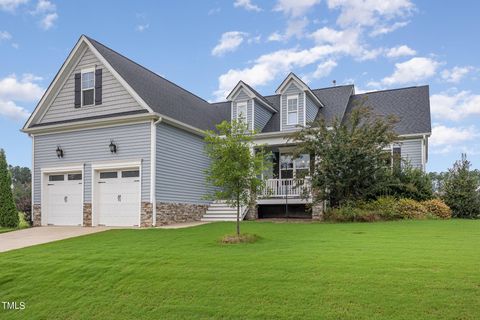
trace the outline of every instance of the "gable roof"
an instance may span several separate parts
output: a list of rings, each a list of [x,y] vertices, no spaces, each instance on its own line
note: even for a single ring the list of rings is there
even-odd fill
[[[250,98],[255,98],[268,109],[273,112],[277,112],[272,106],[269,101],[249,85],[243,81],[241,79],[234,88],[229,94],[227,97],[227,100],[232,100],[237,92],[242,88],[246,89],[247,93],[249,94]]]
[[[28,127],[39,107],[50,93],[52,86],[68,66],[69,59],[75,54],[80,45],[88,45],[92,50],[133,95],[145,108],[145,113],[152,116],[159,115],[200,130],[214,129],[216,124],[231,119],[231,103],[227,101],[215,103],[210,103],[120,54],[91,38],[82,35],[50,86],[32,115],[27,122],[24,129]],[[398,134],[429,134],[431,130],[429,95],[428,86],[414,87],[373,92],[355,95],[353,85],[338,86],[312,90],[299,78],[291,72],[276,92],[280,92],[283,85],[288,84],[292,78],[301,84],[303,89],[316,101],[320,102],[322,107],[318,111],[317,118],[322,118],[329,122],[336,118],[345,120],[360,101],[372,108],[374,113],[381,115],[393,114],[399,117],[400,121],[395,128]],[[251,93],[252,97],[256,99],[274,113],[263,129],[262,133],[280,131],[280,94],[264,96],[241,80],[236,87],[241,86]],[[62,121],[67,124],[74,121]],[[110,116],[119,116],[117,113]]]
[[[396,89],[377,91],[354,95],[350,98],[344,119],[348,118],[354,108],[361,106],[369,107],[374,114],[382,116],[393,115],[397,117],[399,121],[394,128],[397,134],[401,135],[412,134],[427,134],[431,133],[431,122],[429,96],[429,86],[418,86]]]
[[[302,90],[306,92],[319,107],[323,107],[324,105],[322,101],[316,96],[307,84],[292,72],[290,72],[287,77],[283,80],[279,87],[275,90],[276,94],[282,94],[288,83],[292,80],[300,84]]]
[[[138,94],[150,107],[154,111],[200,129],[205,130],[213,127],[222,120],[222,115],[216,112],[207,101],[188,91],[168,80],[160,76],[131,60],[91,38],[86,37],[98,51]]]

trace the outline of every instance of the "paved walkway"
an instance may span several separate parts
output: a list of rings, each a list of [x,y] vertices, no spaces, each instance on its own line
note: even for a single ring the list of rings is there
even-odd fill
[[[0,234],[0,252],[2,252],[31,246],[50,242],[70,238],[104,231],[110,229],[106,227],[95,227],[91,228],[85,227],[56,227],[51,226],[47,227],[38,227],[3,233]]]

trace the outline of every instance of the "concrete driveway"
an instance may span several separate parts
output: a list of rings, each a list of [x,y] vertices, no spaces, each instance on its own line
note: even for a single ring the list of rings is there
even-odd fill
[[[110,229],[106,227],[56,227],[50,226],[48,227],[38,227],[3,233],[0,234],[0,252],[2,252],[31,246],[50,242],[70,238],[104,231]]]

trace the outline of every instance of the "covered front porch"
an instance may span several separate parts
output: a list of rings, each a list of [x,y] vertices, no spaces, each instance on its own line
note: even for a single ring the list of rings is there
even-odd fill
[[[265,180],[265,187],[257,197],[257,204],[283,204],[286,202],[292,204],[305,204],[311,202],[310,195],[310,175],[312,162],[310,154],[301,154],[294,158],[294,146],[283,146],[267,146],[266,151],[271,153],[272,167],[262,175]]]

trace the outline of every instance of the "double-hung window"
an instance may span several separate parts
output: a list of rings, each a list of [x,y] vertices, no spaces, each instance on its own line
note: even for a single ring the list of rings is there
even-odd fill
[[[237,105],[237,121],[245,123],[247,123],[247,103],[245,102],[238,102]]]
[[[95,70],[93,69],[85,69],[87,70],[82,70],[81,77],[82,100],[82,106],[94,105],[95,75]]]
[[[287,125],[294,125],[298,124],[298,95],[295,95],[291,96],[287,96]]]

